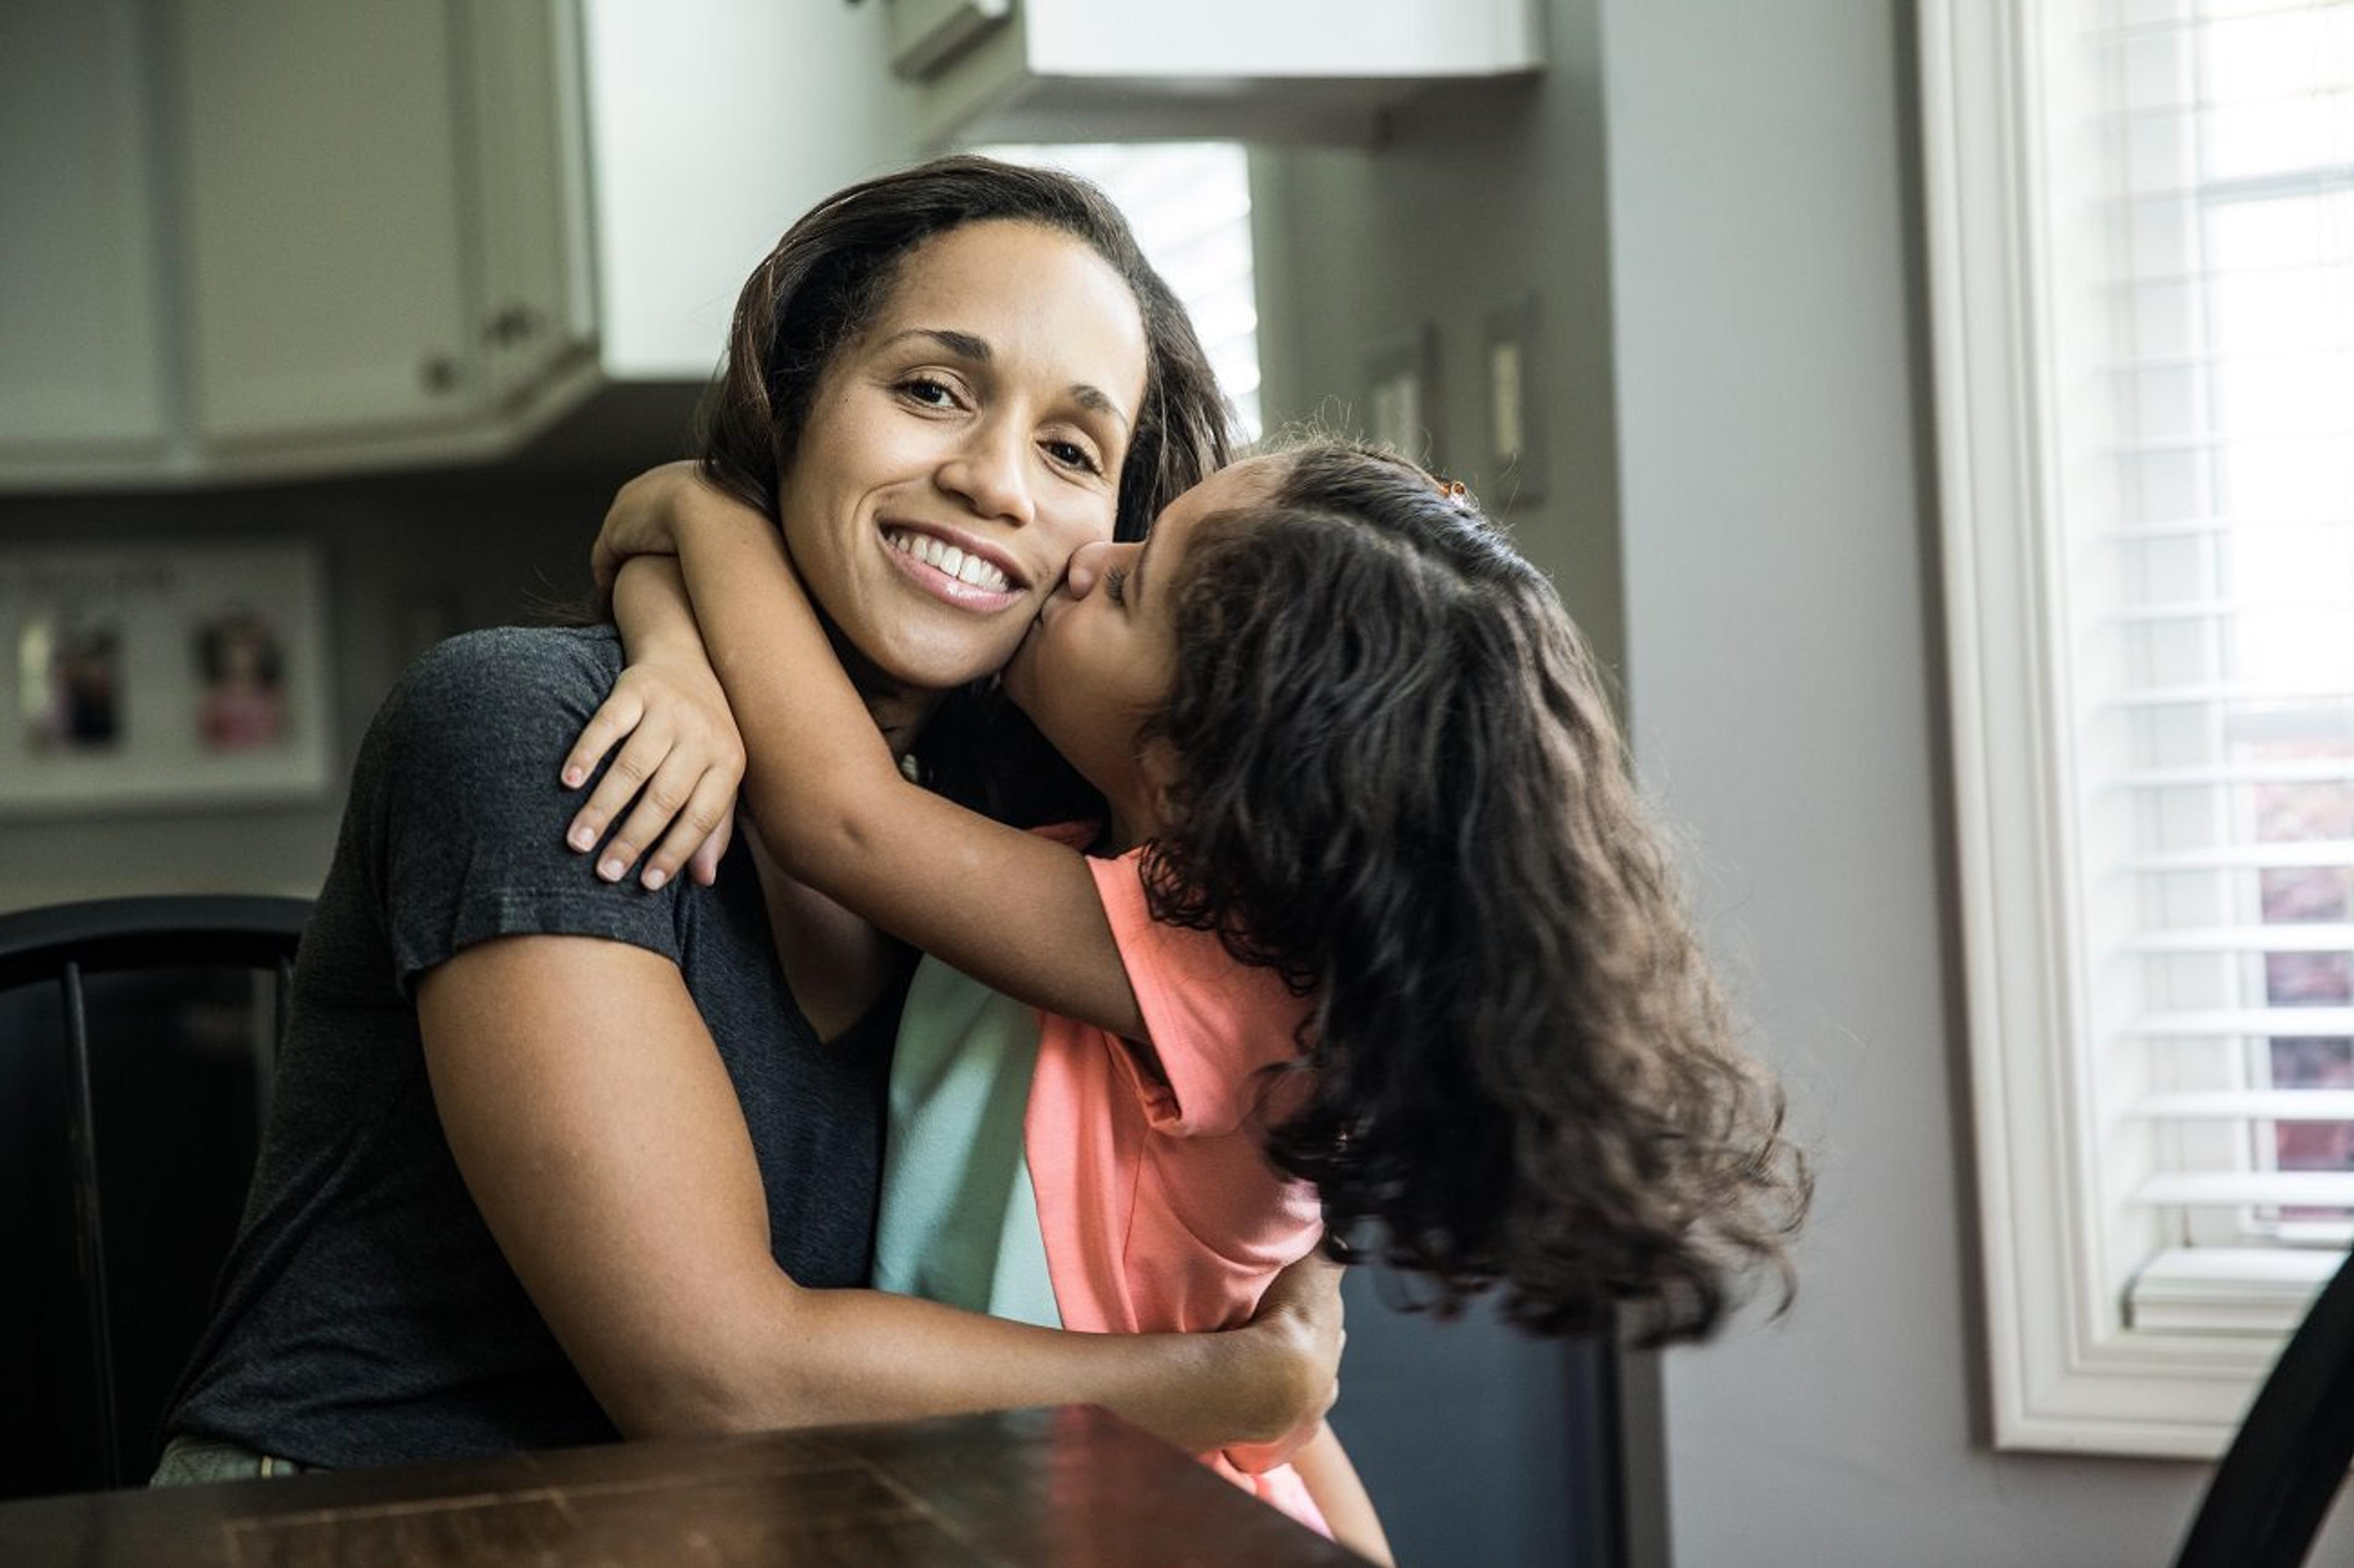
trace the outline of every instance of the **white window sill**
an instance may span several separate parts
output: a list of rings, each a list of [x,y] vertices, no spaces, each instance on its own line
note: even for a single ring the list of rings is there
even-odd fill
[[[2282,1340],[2294,1331],[2342,1261],[2339,1254],[2320,1249],[2211,1247],[2168,1250],[2150,1261],[2127,1290],[2126,1322],[2137,1331],[2257,1336]]]

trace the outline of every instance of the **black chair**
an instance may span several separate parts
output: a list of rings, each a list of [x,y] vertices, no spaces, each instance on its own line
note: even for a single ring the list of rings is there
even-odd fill
[[[0,1216],[0,1497],[132,1485],[143,1478],[163,1404],[203,1324],[218,1264],[236,1226],[258,1141],[270,1061],[249,1048],[259,1028],[274,1041],[283,1022],[292,963],[311,903],[284,897],[207,895],[93,901],[0,915],[0,1193],[19,1200]],[[275,978],[274,987],[256,987],[254,970]]]
[[[2349,1257],[2321,1293],[2279,1357],[2218,1467],[2177,1560],[2176,1568],[2295,1568],[2303,1562],[2354,1457],[2354,1255]]]

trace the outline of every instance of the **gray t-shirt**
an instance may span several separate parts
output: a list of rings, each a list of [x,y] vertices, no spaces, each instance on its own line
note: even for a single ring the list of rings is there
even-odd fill
[[[454,638],[421,657],[386,702],[363,745],[334,863],[302,942],[271,1113],[240,1234],[225,1266],[213,1317],[165,1421],[166,1434],[208,1434],[312,1465],[354,1467],[607,1440],[616,1434],[509,1268],[464,1187],[435,1115],[412,998],[419,975],[472,944],[511,934],[610,938],[675,961],[734,1081],[762,1172],[775,1260],[806,1287],[864,1286],[871,1266],[884,1097],[897,996],[835,1043],[822,1044],[794,1001],[775,958],[756,873],[739,844],[709,890],[683,876],[658,893],[603,883],[561,837],[584,794],[559,788],[559,762],[623,665],[615,633],[599,630],[497,630]]]

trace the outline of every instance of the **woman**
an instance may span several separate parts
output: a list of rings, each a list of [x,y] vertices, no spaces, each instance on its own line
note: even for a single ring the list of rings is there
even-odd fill
[[[622,666],[612,630],[480,632],[434,650],[405,676],[363,744],[338,851],[302,952],[270,1126],[217,1308],[168,1417],[164,1480],[449,1457],[629,1436],[898,1417],[1066,1399],[1101,1402],[1194,1452],[1306,1429],[1329,1400],[1339,1325],[1329,1277],[1294,1276],[1246,1329],[1211,1336],[1068,1336],[862,1290],[872,1250],[881,1098],[899,973],[852,920],[735,850],[707,889],[685,878],[656,890],[594,876],[563,842],[573,806],[557,765]],[[1107,202],[1068,177],[954,158],[843,191],[797,224],[746,286],[707,420],[705,467],[732,491],[776,513],[870,713],[903,755],[923,736],[928,770],[969,799],[1004,803],[1045,779],[1014,758],[1008,721],[960,690],[1004,663],[1078,545],[1143,523],[1225,455],[1221,402],[1192,328]]]

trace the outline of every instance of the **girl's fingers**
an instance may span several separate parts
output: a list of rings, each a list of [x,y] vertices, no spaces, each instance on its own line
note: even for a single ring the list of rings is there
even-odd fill
[[[566,789],[578,788],[595,769],[598,761],[620,740],[635,729],[645,715],[645,705],[629,681],[619,682],[584,727],[564,762],[559,774]]]
[[[716,884],[719,865],[732,842],[734,815],[730,810],[718,826],[695,852],[690,862],[690,874],[698,885],[708,887]]]
[[[679,841],[673,853],[667,840],[693,797],[695,785],[705,768],[702,762],[690,759],[683,750],[673,746],[651,774],[624,822],[598,854],[598,875],[615,882],[645,855],[644,884],[653,888],[667,881],[708,831],[709,821]],[[663,857],[659,862],[646,853],[650,848]]]
[[[567,831],[567,842],[577,851],[590,851],[639,795],[673,748],[667,726],[649,720],[631,732]],[[609,860],[630,846],[616,842],[599,854],[600,873]],[[622,855],[623,871],[635,854]],[[618,871],[607,880],[619,880]]]
[[[693,783],[688,797],[670,824],[654,853],[648,859],[642,880],[648,888],[659,888],[692,861],[701,860],[704,845],[719,834],[732,811],[734,790],[725,777],[706,768]],[[709,878],[698,878],[708,885]]]

